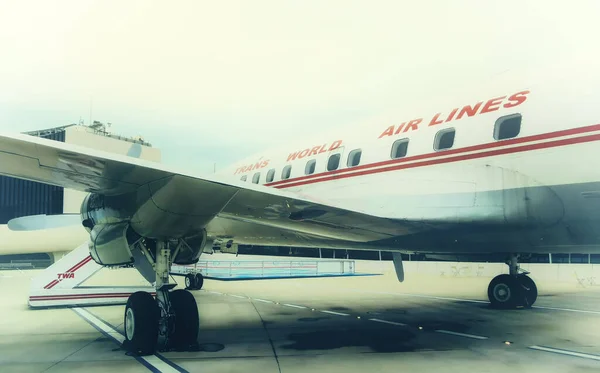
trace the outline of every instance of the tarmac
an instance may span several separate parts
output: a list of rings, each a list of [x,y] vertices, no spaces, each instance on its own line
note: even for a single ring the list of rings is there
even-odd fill
[[[64,308],[33,310],[27,307],[28,280],[36,271],[0,271],[0,290],[4,296],[0,304],[0,372],[153,372],[342,372],[346,373],[415,371],[424,372],[600,372],[600,287],[582,287],[576,284],[538,283],[540,296],[534,308],[504,311],[492,310],[486,299],[487,277],[467,278],[413,274],[403,283],[398,283],[393,272],[378,276],[241,281],[227,282],[206,279],[203,290],[194,292],[201,317],[198,352],[163,352],[144,358],[131,356],[119,347],[123,332],[123,306],[104,306],[72,309]],[[120,275],[116,271],[113,280],[120,284]]]

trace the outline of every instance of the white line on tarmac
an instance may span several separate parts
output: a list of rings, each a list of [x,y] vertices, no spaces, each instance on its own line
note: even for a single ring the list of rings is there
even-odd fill
[[[302,309],[306,309],[308,307],[302,306],[291,304],[282,304],[285,306],[296,308]]]
[[[600,311],[594,311],[582,310],[563,308],[550,307],[540,306],[532,306],[532,308],[543,309],[559,311],[573,312],[580,313],[596,314],[600,314]]]
[[[422,298],[442,300],[457,301],[471,303],[488,304],[491,302],[487,301],[477,300],[435,296],[418,294],[402,293],[389,292],[373,291],[365,291],[353,289],[346,289],[353,292],[368,293],[380,294],[401,296]],[[564,308],[553,307],[539,306],[532,306],[532,308],[559,311],[580,313],[595,314],[600,315],[600,311],[580,310],[576,309]]]
[[[253,300],[265,303],[271,303],[271,304],[275,302],[268,300],[267,300],[256,298],[253,299]]]
[[[120,343],[124,343],[125,337],[121,334],[89,312],[79,307],[72,308],[72,310],[77,313],[89,322],[96,326],[98,328],[102,330]]]
[[[475,303],[489,304],[489,302],[487,301],[476,300],[470,299],[466,299],[447,297],[435,296],[418,294],[402,293],[389,292],[373,291],[365,291],[353,289],[347,289],[354,292],[380,294],[391,295],[422,298],[433,299],[444,300],[457,301]]]
[[[78,307],[76,307],[71,309],[90,323],[114,339],[121,343],[125,340],[123,335],[86,310]],[[175,369],[160,359],[155,354],[150,356],[139,356],[139,358],[143,360],[148,364],[155,368],[158,372],[165,373],[179,373],[180,371]]]
[[[343,316],[350,316],[349,314],[337,312],[325,310],[321,310],[320,312],[325,313],[336,315]]]
[[[395,322],[384,320],[374,318],[370,318],[372,319],[368,319],[371,321],[383,323],[400,326],[407,326],[407,324],[396,322]]]
[[[529,346],[530,349],[561,354],[566,355],[568,355],[576,357],[589,359],[596,360],[600,361],[600,356],[598,355],[594,355],[583,353],[572,351],[558,349],[541,346]]]
[[[229,294],[230,296],[243,299],[247,299],[247,297],[241,296],[239,295]]]
[[[210,293],[222,295],[223,293],[215,291],[207,291]]]
[[[475,335],[468,334],[455,332],[444,330],[435,330],[435,332],[452,335],[464,337],[481,340],[485,340],[489,338],[488,337]]]

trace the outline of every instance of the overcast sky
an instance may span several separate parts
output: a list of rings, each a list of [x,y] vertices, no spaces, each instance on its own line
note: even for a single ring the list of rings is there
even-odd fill
[[[443,97],[480,84],[505,71],[525,65],[535,65],[598,46],[600,1],[444,1],[307,0],[197,1],[48,1],[0,0],[0,130],[27,131],[89,120],[91,99],[93,103],[92,119],[113,123],[112,131],[125,135],[140,135],[162,150],[164,163],[186,165],[199,172],[212,171],[214,161],[219,168],[261,149],[308,133],[360,122],[394,108],[414,114],[411,108],[426,102],[432,95]]]

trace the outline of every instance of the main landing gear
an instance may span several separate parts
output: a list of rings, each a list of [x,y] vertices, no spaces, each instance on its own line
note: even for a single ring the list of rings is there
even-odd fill
[[[125,310],[124,323],[126,339],[123,346],[131,352],[141,355],[154,354],[157,349],[164,350],[174,349],[180,351],[190,350],[196,346],[199,327],[199,320],[197,304],[192,294],[185,290],[172,290],[176,284],[169,284],[169,271],[171,264],[171,252],[165,243],[157,243],[155,264],[156,280],[156,299],[150,294],[146,292],[136,292],[129,297]]]
[[[488,289],[488,296],[492,307],[501,309],[518,308],[523,307],[527,308],[532,306],[536,301],[538,292],[535,282],[528,276],[529,272],[520,271],[518,260],[518,255],[512,254],[507,263],[509,267],[509,274],[503,274],[495,277],[490,283]]]
[[[204,279],[203,275],[200,273],[193,274],[191,273],[185,276],[185,285],[186,289],[191,290],[199,290],[201,289],[203,285]]]

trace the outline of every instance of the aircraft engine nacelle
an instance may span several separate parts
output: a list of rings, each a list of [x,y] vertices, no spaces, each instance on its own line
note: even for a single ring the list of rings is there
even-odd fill
[[[124,222],[129,222],[135,210],[135,206],[131,205],[132,200],[131,196],[107,196],[93,193],[87,195],[83,201],[80,210],[82,225],[91,233],[93,228],[99,224],[112,224]]]
[[[80,210],[82,224],[90,234],[90,240],[89,244],[91,256],[98,264],[110,266],[131,264],[135,261],[136,267],[148,260],[143,256],[138,255],[139,248],[131,247],[143,238],[134,229],[131,223],[136,211],[135,200],[131,195],[113,196],[108,196],[97,194],[88,194],[83,201]],[[182,264],[193,264],[197,262],[208,241],[206,231],[203,229],[195,233],[177,239],[169,240],[169,246],[174,252],[173,263]],[[144,244],[150,252],[151,256],[156,257],[154,239],[144,237]]]
[[[135,237],[131,236],[135,235],[130,229],[128,221],[114,224],[97,224],[91,229],[90,236],[89,247],[91,256],[98,264],[111,266],[116,265],[123,265],[133,263],[133,256],[130,249],[130,245]]]
[[[131,245],[140,238],[130,227],[130,217],[132,214],[132,208],[127,204],[128,199],[120,196],[106,196],[92,193],[87,195],[84,199],[81,206],[80,212],[82,224],[90,234],[89,248],[91,257],[99,264],[108,266],[129,264],[133,263],[133,256],[130,249]]]
[[[208,240],[207,237],[206,230],[202,230],[199,234],[192,236],[185,237],[181,241],[180,248],[177,254],[174,259],[174,263],[182,265],[194,264],[198,261],[200,256],[204,250],[206,246],[212,247],[212,240]]]

